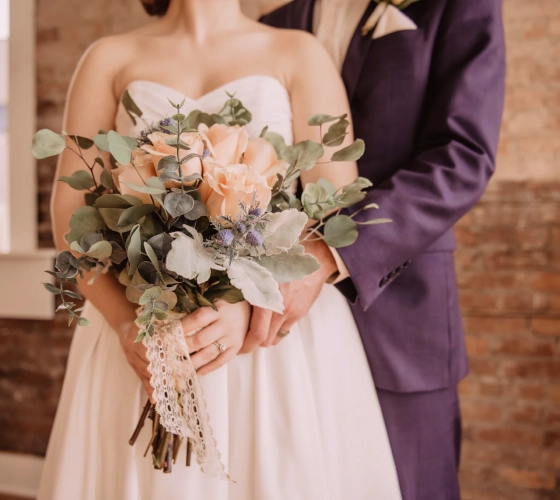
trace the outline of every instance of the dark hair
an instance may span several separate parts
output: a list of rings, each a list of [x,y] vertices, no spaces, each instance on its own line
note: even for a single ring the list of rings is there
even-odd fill
[[[142,3],[147,13],[152,16],[163,16],[167,11],[171,0],[141,0]]]

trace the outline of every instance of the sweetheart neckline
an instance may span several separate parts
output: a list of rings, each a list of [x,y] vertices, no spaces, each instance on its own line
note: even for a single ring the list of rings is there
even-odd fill
[[[203,94],[197,98],[193,98],[182,93],[182,92],[175,88],[165,84],[145,79],[135,79],[128,83],[121,95],[120,101],[122,102],[122,96],[132,85],[139,84],[147,84],[166,89],[181,95],[191,102],[198,102],[220,91],[224,91],[228,86],[252,79],[260,78],[272,80],[274,82],[289,96],[288,88],[277,78],[270,75],[260,74],[256,74],[254,75],[249,75],[232,80]]]

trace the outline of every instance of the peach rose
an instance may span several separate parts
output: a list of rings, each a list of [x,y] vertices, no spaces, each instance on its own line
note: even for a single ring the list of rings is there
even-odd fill
[[[240,202],[251,205],[254,193],[259,204],[265,210],[271,198],[271,189],[265,177],[261,175],[253,168],[244,164],[233,164],[223,167],[217,163],[205,162],[204,182],[200,185],[201,197],[206,206],[211,217],[228,216],[235,220],[242,212]]]
[[[243,163],[247,164],[257,171],[260,175],[265,177],[270,187],[273,187],[277,180],[277,174],[284,175],[288,166],[287,162],[283,160],[279,160],[274,148],[267,140],[260,138],[250,139],[247,148],[244,154]]]
[[[249,141],[249,136],[245,129],[239,126],[229,126],[221,124],[217,124],[213,125],[209,128],[203,124],[199,126],[199,131],[203,136],[206,141],[210,153],[210,157],[218,163],[222,165],[228,165],[242,163],[242,154],[246,151]]]
[[[166,140],[177,136],[175,136],[159,132],[155,132],[148,135],[148,139],[152,142],[153,146],[149,145],[142,146],[142,149],[150,155],[156,170],[161,159],[167,156],[176,156],[177,152],[176,148],[166,143]],[[191,149],[187,150],[179,149],[179,157],[182,158],[190,154],[196,153],[202,156],[204,151],[204,144],[202,136],[197,133],[184,133],[180,136],[182,141],[189,145]],[[188,176],[194,174],[202,174],[202,170],[201,163],[199,158],[194,158],[183,164],[181,168],[183,176]],[[156,172],[159,175],[161,171]]]
[[[121,194],[128,194],[134,196],[139,199],[144,203],[152,203],[150,195],[138,192],[130,188],[123,184],[125,182],[137,185],[143,185],[148,178],[156,176],[156,169],[151,156],[141,149],[136,149],[132,154],[132,159],[136,168],[131,165],[133,164],[121,165],[111,171],[113,182]]]

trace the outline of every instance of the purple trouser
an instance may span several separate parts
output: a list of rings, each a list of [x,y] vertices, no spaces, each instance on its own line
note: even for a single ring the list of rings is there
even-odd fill
[[[459,462],[461,442],[461,420],[456,386],[438,391],[415,393],[399,393],[378,389],[377,391],[395,460],[403,500],[458,500],[460,497],[457,473]]]

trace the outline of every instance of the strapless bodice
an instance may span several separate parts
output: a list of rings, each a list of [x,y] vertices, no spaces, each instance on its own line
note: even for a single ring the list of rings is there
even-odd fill
[[[270,131],[281,134],[288,145],[293,143],[292,115],[289,95],[287,90],[280,81],[273,77],[265,75],[254,75],[232,81],[203,95],[197,99],[193,99],[170,87],[162,84],[145,80],[134,80],[127,87],[128,92],[143,113],[142,120],[138,120],[135,125],[120,102],[115,122],[117,132],[122,135],[137,137],[147,124],[154,123],[172,115],[176,112],[167,99],[176,102],[181,102],[185,97],[185,103],[181,112],[187,115],[194,110],[200,110],[209,114],[219,112],[228,98],[227,93],[235,95],[252,114],[252,120],[246,127],[250,137],[258,137],[264,127],[268,126]]]

